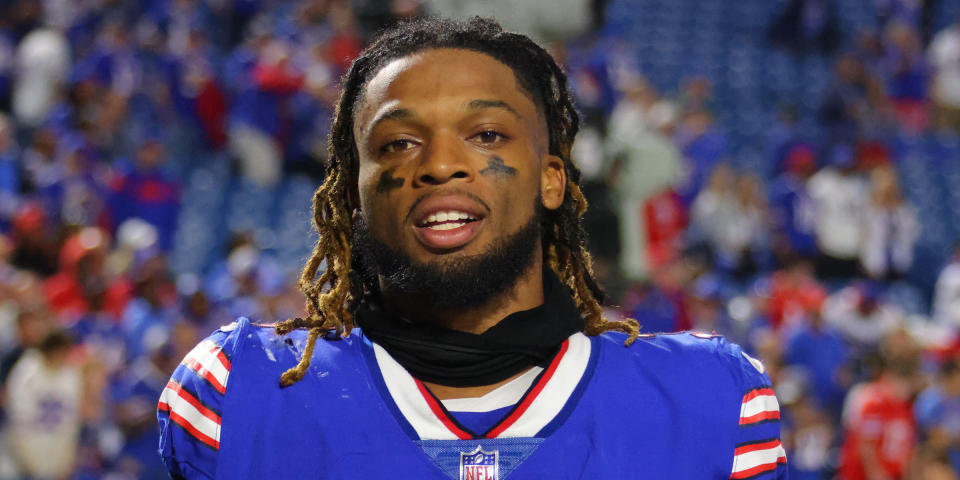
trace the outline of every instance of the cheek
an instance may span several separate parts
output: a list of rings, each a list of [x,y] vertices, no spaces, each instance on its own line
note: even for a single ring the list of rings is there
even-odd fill
[[[376,184],[377,173],[379,169],[374,166],[361,166],[358,172],[358,190],[361,210],[365,212],[369,211],[372,203],[376,201],[376,195],[374,195]]]

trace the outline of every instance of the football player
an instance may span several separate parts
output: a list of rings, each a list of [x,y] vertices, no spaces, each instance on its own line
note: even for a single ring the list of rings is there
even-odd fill
[[[604,319],[580,219],[586,207],[570,152],[579,123],[562,70],[545,50],[523,35],[506,32],[493,21],[476,18],[466,22],[434,19],[405,23],[381,35],[356,59],[344,80],[330,138],[328,176],[312,199],[319,240],[300,277],[309,315],[268,325],[244,318],[217,331],[195,348],[175,371],[160,400],[161,454],[175,478],[502,479],[506,478],[705,479],[782,478],[786,458],[779,440],[779,408],[761,364],[718,336],[686,333],[641,337],[636,321]]]

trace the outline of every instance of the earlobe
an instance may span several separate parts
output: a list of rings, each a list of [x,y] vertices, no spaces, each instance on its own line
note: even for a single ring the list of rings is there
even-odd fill
[[[541,191],[542,203],[545,208],[553,211],[562,205],[564,199],[566,186],[566,174],[564,162],[560,157],[552,155],[547,155],[542,163],[541,176]]]

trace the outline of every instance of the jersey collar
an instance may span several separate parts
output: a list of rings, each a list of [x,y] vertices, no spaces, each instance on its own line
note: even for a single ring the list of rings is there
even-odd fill
[[[459,424],[421,382],[412,376],[380,346],[367,339],[372,351],[370,366],[375,380],[385,401],[411,436],[419,440],[456,440],[461,439],[535,437],[556,419],[573,406],[576,395],[588,378],[596,346],[583,333],[576,333],[565,340],[557,353],[543,369],[520,400],[510,412],[487,432],[475,433]]]

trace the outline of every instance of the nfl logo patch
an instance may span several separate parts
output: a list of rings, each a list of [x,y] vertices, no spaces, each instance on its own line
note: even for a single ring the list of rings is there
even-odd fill
[[[487,452],[482,450],[478,445],[477,448],[471,452],[461,452],[460,457],[460,473],[459,480],[499,480],[499,476],[498,461],[499,451]]]

